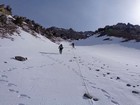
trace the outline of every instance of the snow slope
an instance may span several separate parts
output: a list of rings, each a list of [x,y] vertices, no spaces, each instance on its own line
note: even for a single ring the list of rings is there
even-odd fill
[[[103,44],[98,43],[98,45],[82,45],[84,41],[80,41],[75,44],[81,46],[76,46],[76,49],[74,49],[66,42],[62,42],[64,46],[64,50],[62,56],[58,52],[58,45],[50,41],[42,36],[34,37],[27,33],[21,30],[21,36],[14,36],[15,41],[11,41],[7,39],[0,39],[0,57],[1,55],[0,63],[0,105],[140,105],[140,78],[140,50],[132,48],[125,47],[117,44]],[[28,58],[28,60],[23,62],[12,59],[11,58],[18,55],[20,55]],[[84,93],[89,93],[94,99],[87,99],[83,97]]]
[[[99,38],[97,33],[96,35],[94,35],[86,39],[87,40],[73,41],[75,42],[77,46],[89,46],[96,45],[100,44],[98,45],[105,44],[115,44],[127,47],[135,48],[136,49],[140,49],[140,42],[137,42],[133,40],[126,42],[121,42],[125,40],[122,38],[118,38],[111,36],[110,37],[106,35],[101,37],[100,36]],[[109,39],[109,40],[106,39],[110,38]]]

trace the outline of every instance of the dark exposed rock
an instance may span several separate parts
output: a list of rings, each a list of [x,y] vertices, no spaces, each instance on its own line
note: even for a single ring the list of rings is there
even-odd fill
[[[15,24],[13,22],[12,24],[12,19],[7,17],[6,15],[0,15],[0,38],[10,38],[10,36],[14,34],[16,32],[17,34],[17,28]]]
[[[116,80],[120,79],[120,77],[117,77]]]
[[[111,41],[113,39],[108,38],[104,38],[106,39],[102,39],[105,41],[107,40]]]
[[[133,86],[134,89],[136,86]]]
[[[85,39],[96,34],[96,35],[98,34],[97,38],[98,37],[101,37],[106,35],[109,37],[107,38],[103,39],[104,41],[107,40],[111,41],[112,40],[110,37],[111,36],[122,38],[123,38],[122,42],[130,41],[131,40],[135,40],[136,42],[140,42],[140,26],[138,25],[133,25],[129,23],[127,24],[123,23],[119,23],[115,25],[109,26],[105,26],[104,28],[100,28],[94,32],[93,31],[89,31],[81,32],[83,31],[78,32],[71,28],[67,29],[55,27],[46,28],[37,23],[33,20],[27,19],[26,17],[18,16],[13,16],[13,18],[7,19],[8,17],[7,18],[6,14],[12,15],[11,7],[9,6],[2,5],[1,9],[2,8],[4,8],[4,12],[3,10],[1,17],[0,15],[0,29],[1,27],[0,33],[0,37],[5,38],[7,38],[6,34],[11,35],[13,35],[14,32],[18,33],[17,30],[17,26],[21,27],[24,31],[28,32],[33,35],[36,36],[38,35],[35,33],[38,33],[48,38],[55,43],[56,39],[59,39],[60,42],[62,39],[67,40],[74,40]]]
[[[17,27],[20,27],[25,31],[31,34],[32,35],[37,36],[37,32],[38,33],[46,37],[54,42],[57,40],[55,39],[60,39],[60,41],[64,39],[67,40],[75,40],[84,39],[94,34],[92,33],[94,32],[90,31],[80,32],[76,31],[71,28],[67,29],[54,27],[46,28],[37,23],[33,20],[27,19],[26,17],[14,15],[12,17],[12,14],[10,6],[5,7],[5,5],[2,5],[0,13],[0,37],[5,38],[7,38],[6,34],[9,35],[8,37],[12,35],[17,31]],[[11,18],[6,16],[8,15],[6,14],[11,15]]]
[[[108,71],[107,75],[111,74],[109,73]]]
[[[138,25],[133,25],[129,23],[128,24],[122,23],[118,23],[118,24],[110,26],[105,26],[104,28],[100,28],[93,33],[99,34],[98,37],[101,37],[106,35],[108,36],[112,36],[116,37],[123,38],[123,41],[121,42],[126,42],[132,40],[136,40],[134,41],[139,42],[140,40],[140,26]],[[107,39],[103,39],[105,40],[109,40],[111,38],[105,38]]]
[[[99,99],[94,97],[87,93],[86,92],[83,96],[84,99],[93,99],[94,101],[98,101]]]
[[[99,99],[97,98],[93,98],[94,101],[99,101]]]
[[[101,69],[104,69],[102,66]]]
[[[101,71],[98,69],[96,69],[96,71]]]
[[[83,98],[88,99],[92,99],[93,98],[90,94],[86,93],[83,95]]]
[[[27,57],[17,56],[16,55],[14,59],[20,61],[26,61],[27,59]]]
[[[62,39],[69,40],[67,39],[71,40],[75,40],[84,39],[88,37],[89,37],[88,34],[88,32],[78,32],[72,29],[73,28],[68,29],[53,27],[49,27],[51,28],[48,28],[45,30],[51,33],[53,33],[51,34],[55,37],[61,37]],[[90,31],[89,34],[91,33]]]
[[[130,87],[131,85],[130,84],[126,84],[126,86]]]
[[[136,94],[140,94],[140,92],[136,91],[132,91],[132,93]]]

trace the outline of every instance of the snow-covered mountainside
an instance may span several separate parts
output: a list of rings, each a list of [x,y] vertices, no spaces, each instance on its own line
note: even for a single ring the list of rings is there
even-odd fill
[[[86,40],[75,42],[75,49],[70,46],[70,43],[66,42],[61,42],[64,46],[63,53],[59,55],[58,49],[58,45],[52,42],[39,34],[37,38],[21,30],[21,35],[13,35],[14,41],[7,39],[0,39],[0,101],[0,105],[140,105],[140,50],[128,46],[128,44],[132,45],[132,43],[126,43],[127,46],[123,46],[115,39],[114,44],[110,43],[110,41],[98,41],[98,43],[94,41],[95,38],[90,38]],[[16,56],[20,56],[27,57],[27,60],[23,61],[18,61],[12,58]],[[89,94],[91,99],[86,98],[86,94]],[[93,40],[92,45],[89,40]],[[85,42],[89,42],[89,43],[85,45]]]
[[[77,46],[86,46],[99,45],[104,44],[109,45],[107,44],[111,45],[109,44],[114,45],[119,45],[127,47],[135,48],[136,49],[140,49],[140,42],[136,42],[135,40],[127,41],[128,42],[123,42],[124,40],[124,38],[119,38],[111,36],[103,35],[105,36],[99,37],[97,36],[100,34],[96,34],[90,37],[85,40],[84,39],[79,41],[74,41],[74,44],[75,42]]]

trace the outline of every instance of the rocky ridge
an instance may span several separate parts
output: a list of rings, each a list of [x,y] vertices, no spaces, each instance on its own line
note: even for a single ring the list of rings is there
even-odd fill
[[[22,28],[25,31],[35,36],[38,34],[36,33],[38,33],[44,36],[53,41],[54,41],[59,38],[62,39],[71,41],[72,40],[86,39],[87,38],[94,35],[98,35],[98,37],[101,37],[106,35],[108,36],[112,36],[116,37],[123,38],[123,40],[122,42],[130,41],[131,40],[135,40],[136,42],[140,42],[140,26],[138,25],[133,25],[129,23],[128,24],[124,23],[119,23],[115,25],[110,26],[108,25],[103,28],[99,28],[98,30],[94,31],[90,31],[80,32],[76,31],[73,29],[72,28],[68,29],[61,28],[55,27],[46,28],[37,23],[33,20],[28,19],[25,17],[20,16],[12,15],[12,8],[11,10],[10,6],[0,5],[0,37],[3,38],[8,38],[12,39],[13,38],[9,37],[15,33],[16,33],[20,35],[20,33],[18,30],[18,28]],[[108,39],[104,39],[106,40],[110,40],[109,37]]]

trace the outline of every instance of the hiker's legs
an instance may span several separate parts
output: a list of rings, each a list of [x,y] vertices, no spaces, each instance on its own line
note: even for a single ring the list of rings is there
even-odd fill
[[[59,53],[62,54],[62,50],[59,50]]]

